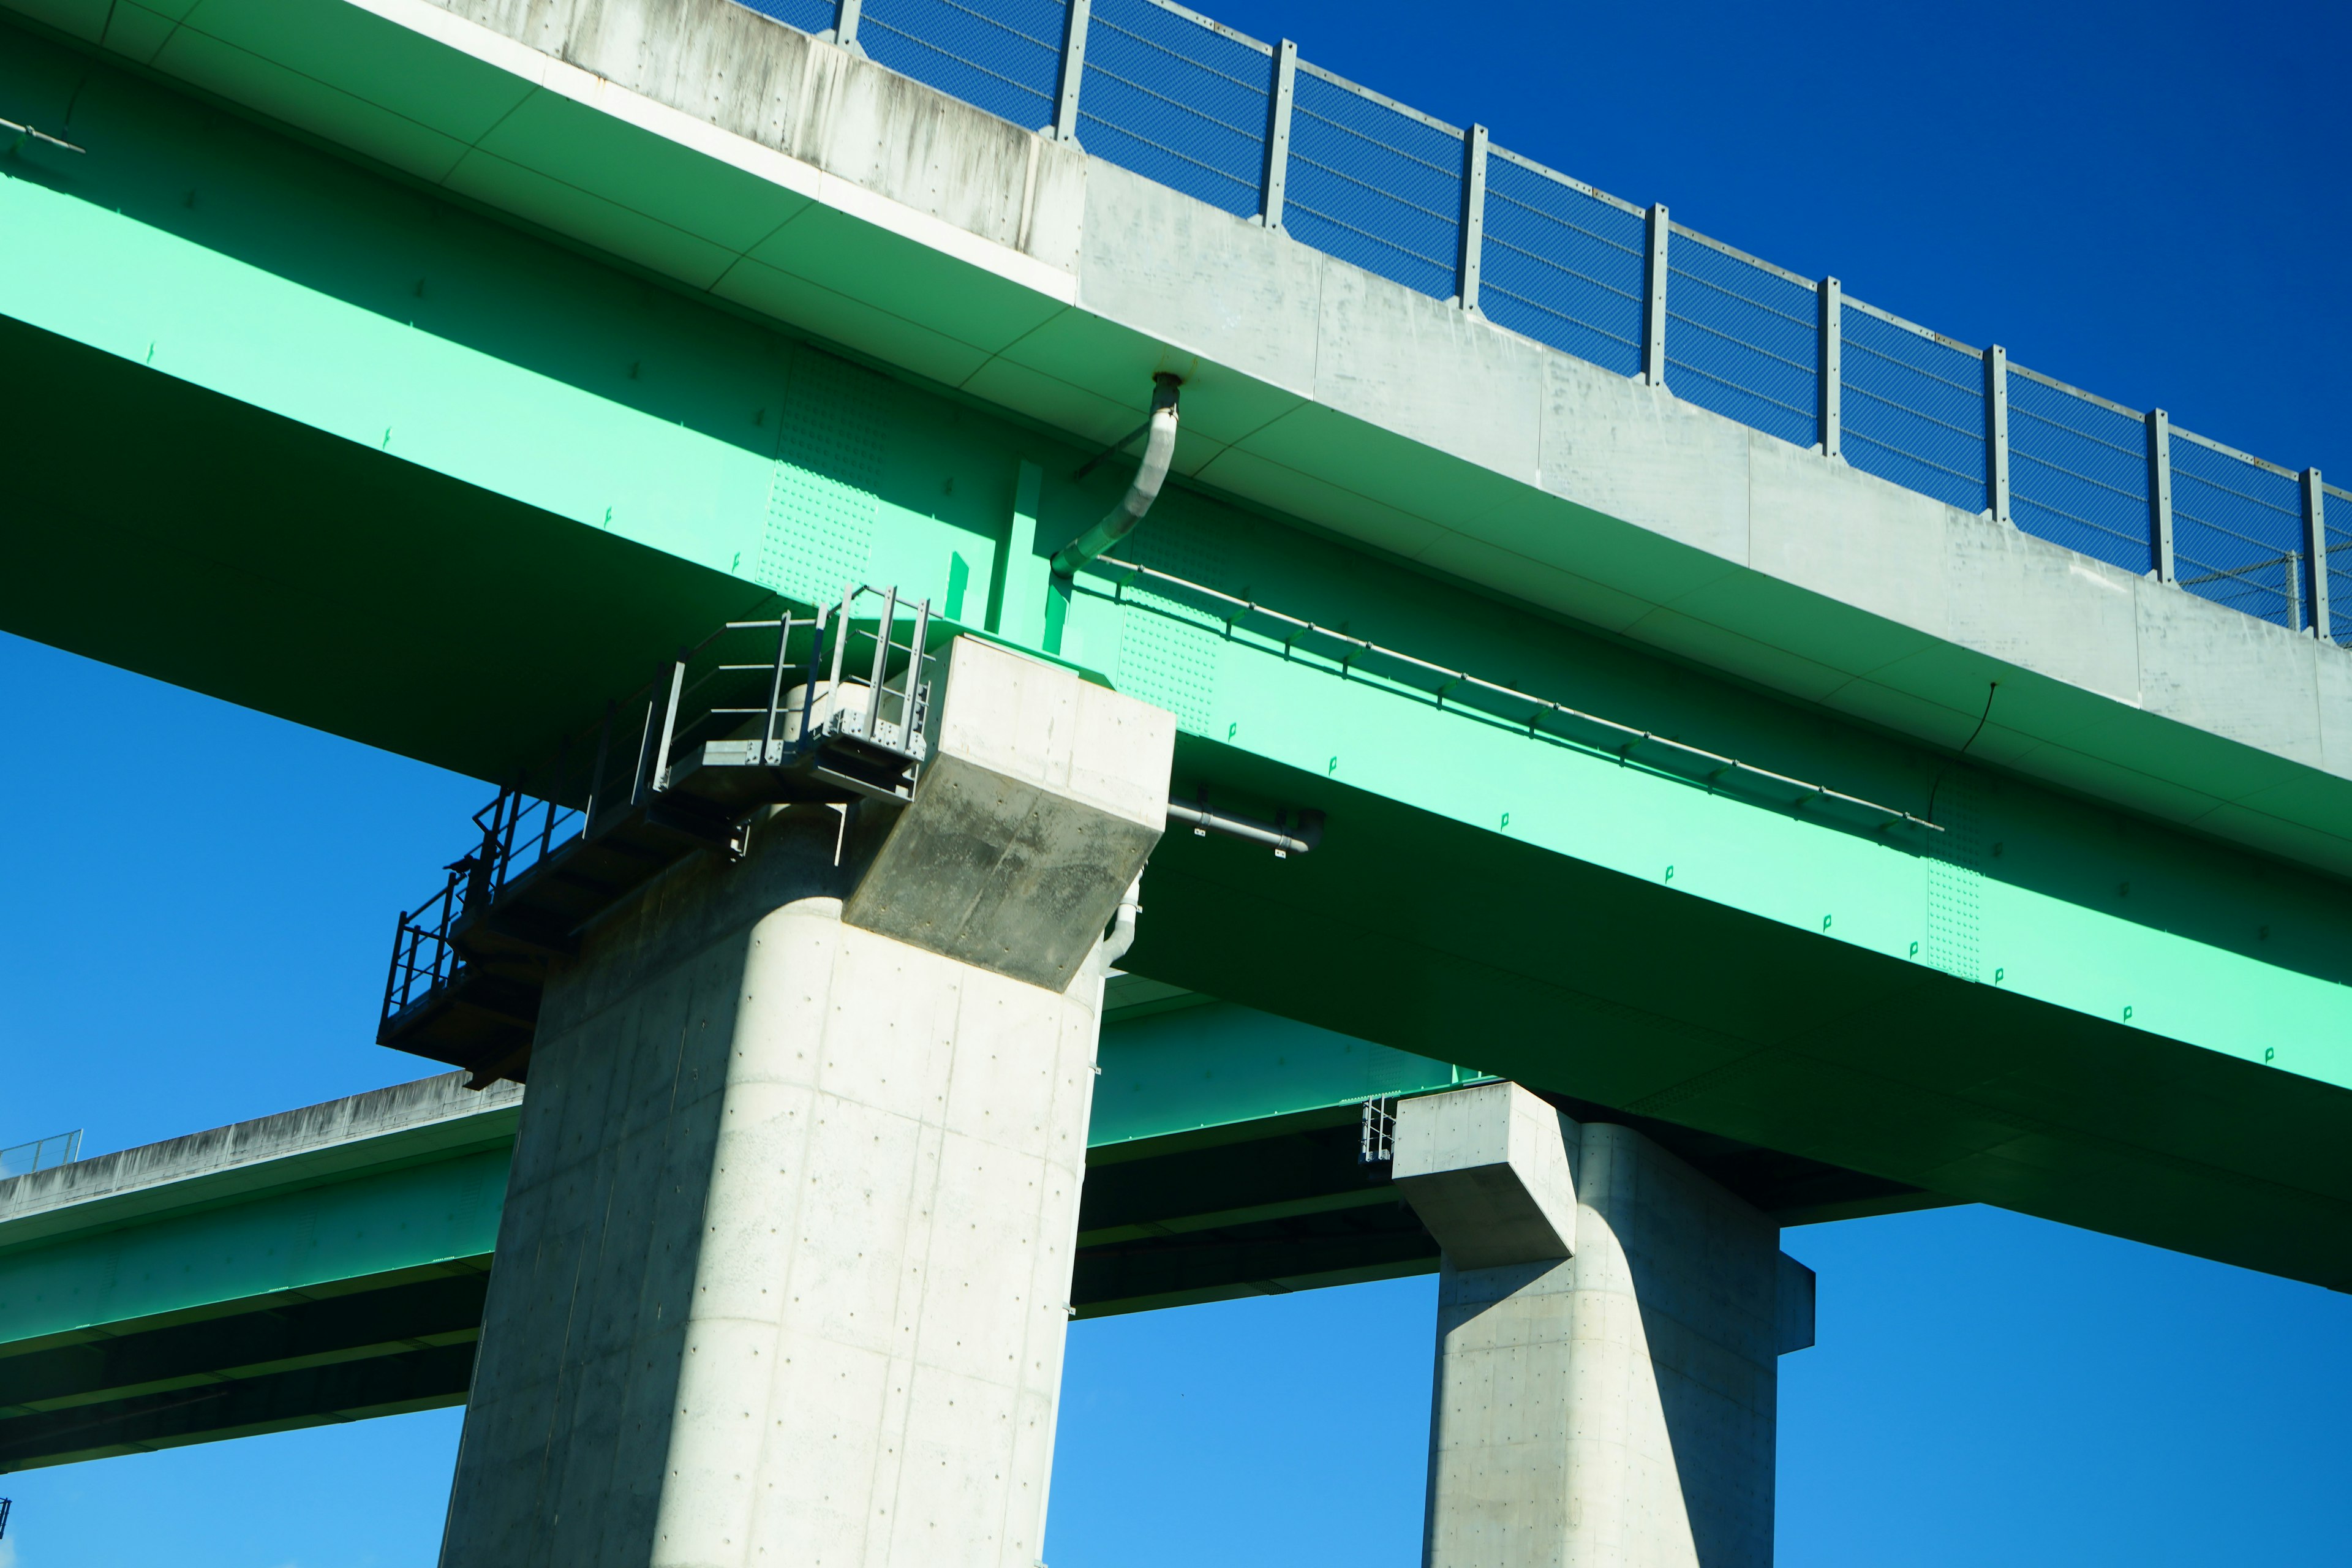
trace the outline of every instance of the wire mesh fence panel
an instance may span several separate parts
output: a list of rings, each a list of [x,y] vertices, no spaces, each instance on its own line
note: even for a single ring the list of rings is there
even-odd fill
[[[1982,360],[1977,353],[1847,298],[1841,311],[1841,449],[1851,465],[1973,512],[1987,508],[1987,441]]]
[[[2326,554],[2331,638],[2341,644],[2352,645],[2352,494],[2329,486],[2323,486],[2324,528]]]
[[[2301,489],[2298,477],[2174,428],[2169,442],[2175,574],[2179,587],[2293,630],[2302,626],[2305,596]]]
[[[81,1129],[0,1150],[0,1179],[30,1173],[75,1163],[83,1134]]]
[[[2154,560],[2146,429],[2142,416],[2011,365],[2008,383],[2011,518],[2020,530],[2140,574],[2152,570]]]
[[[740,4],[804,32],[814,34],[825,32],[835,26],[837,11],[836,0],[737,0]]]
[[[1499,149],[1489,149],[1484,221],[1479,304],[1482,312],[1502,326],[1623,374],[1641,371],[1646,237],[1644,215]]]
[[[1665,352],[1668,386],[1679,397],[1790,442],[1810,447],[1819,441],[1819,297],[1814,287],[1676,226],[1669,242]]]
[[[858,41],[876,62],[1032,131],[1052,123],[1058,88],[1060,53],[1067,19],[1067,0],[865,0],[857,32]]]
[[[1283,226],[1305,244],[1441,300],[1456,294],[1464,168],[1464,136],[1301,63],[1297,72]]]
[[[1251,216],[1260,212],[1272,85],[1272,49],[1177,7],[1148,0],[1096,0],[1091,9],[1079,102],[1078,138],[1088,152],[1237,216]]]

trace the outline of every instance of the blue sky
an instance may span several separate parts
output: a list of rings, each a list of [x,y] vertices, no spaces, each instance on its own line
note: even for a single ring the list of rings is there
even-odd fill
[[[1492,5],[1468,9],[1228,0],[1213,15],[1260,37],[1294,37],[1307,58],[1633,201],[1664,200],[1690,226],[1968,342],[2004,343],[2017,361],[2282,463],[2352,478],[2352,7],[1982,4],[1961,7]],[[1787,1565],[2345,1563],[2352,1476],[2352,1299],[1979,1208],[1791,1231],[1786,1246],[1822,1274],[1821,1344],[1783,1363],[1780,1556]],[[4,637],[10,740],[0,773],[0,1144],[84,1125],[98,1152],[421,1075],[426,1065],[368,1046],[391,919],[459,847],[479,785]],[[1433,1285],[1418,1280],[1076,1325],[1047,1554],[1055,1568],[1417,1561]],[[448,1412],[0,1478],[17,1504],[1,1568],[271,1568],[430,1563],[457,1430]],[[62,769],[65,753],[96,738],[136,735],[137,766]]]

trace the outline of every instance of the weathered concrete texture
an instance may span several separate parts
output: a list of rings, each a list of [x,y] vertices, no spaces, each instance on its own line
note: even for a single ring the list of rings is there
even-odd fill
[[[330,1180],[342,1172],[373,1168],[394,1157],[425,1157],[477,1145],[495,1145],[509,1136],[522,1086],[503,1082],[479,1092],[464,1089],[465,1073],[441,1075],[133,1148],[0,1181],[0,1221],[13,1244],[33,1240],[57,1227],[76,1228],[90,1224],[86,1210],[59,1219],[58,1211],[102,1203],[118,1217],[193,1205],[229,1193]]]
[[[932,755],[915,802],[900,815],[843,916],[851,924],[1057,991],[1068,986],[1164,830],[1174,716],[1086,682],[1074,672],[966,637],[953,643]]]
[[[925,877],[962,875],[966,863],[874,851],[888,829],[868,809],[846,826],[832,807],[791,807],[759,824],[741,866],[691,861],[601,926],[547,990],[443,1554],[451,1568],[478,1564],[1033,1564],[1040,1552],[1104,977],[1093,962],[1058,990],[848,924],[845,898],[919,906]],[[1063,737],[1063,770],[1098,800],[1165,789],[1165,717],[1126,711]],[[1059,673],[1027,659],[957,659],[948,687],[974,722],[1054,710],[1011,688]],[[1046,862],[1076,887],[1059,910],[1076,921],[1102,900],[1073,865],[1096,868],[1114,902],[1132,872],[1083,858]],[[1102,929],[1053,929],[1028,917],[1020,932],[1056,951]]]
[[[1780,1254],[1772,1223],[1630,1128],[1558,1118],[1554,1134],[1575,1181],[1574,1256],[1464,1268],[1449,1252],[1441,1273],[1424,1562],[1432,1568],[1759,1568],[1772,1560],[1777,1352],[1811,1336],[1810,1273]],[[1399,1119],[1400,1174],[1415,1125]]]

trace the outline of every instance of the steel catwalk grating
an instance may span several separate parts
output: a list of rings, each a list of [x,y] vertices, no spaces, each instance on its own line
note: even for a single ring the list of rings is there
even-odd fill
[[[2140,574],[2153,570],[2154,556],[2146,427],[2141,417],[2011,368],[2008,386],[2012,519],[2020,530]]]
[[[1645,218],[1497,150],[1490,150],[1483,229],[1480,310],[1502,326],[1625,375],[1641,372],[1646,234]]]
[[[1967,510],[1981,513],[1988,507],[1986,416],[1981,357],[1917,328],[1883,317],[1848,298],[1842,310],[1841,449],[1849,464]]]
[[[2171,491],[2176,581],[2188,591],[2290,629],[2300,629],[2306,613],[2300,479],[2241,455],[2209,445],[2177,428],[2170,433]]]
[[[1667,385],[1678,397],[1798,445],[1812,446],[1819,438],[1819,297],[1815,289],[1676,229],[1669,240],[1665,348]]]
[[[1030,130],[1052,124],[1058,89],[1060,54],[1067,20],[1067,0],[865,0],[857,34],[859,43],[876,62]]]
[[[1305,244],[1441,300],[1457,293],[1464,138],[1301,64],[1296,83],[1283,226]]]
[[[737,0],[747,7],[806,33],[821,35],[835,26],[837,7],[831,0]]]
[[[1091,9],[1079,105],[1078,138],[1088,152],[1234,215],[1248,217],[1260,212],[1273,74],[1271,49],[1152,0],[1096,0]]]

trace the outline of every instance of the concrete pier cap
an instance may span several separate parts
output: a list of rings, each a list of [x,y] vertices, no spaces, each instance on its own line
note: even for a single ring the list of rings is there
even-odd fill
[[[1070,669],[966,636],[950,645],[942,705],[921,784],[843,908],[845,923],[1059,992],[1070,984],[1163,831],[1176,726],[1173,714],[1090,683]]]
[[[1570,1258],[1575,1251],[1576,1194],[1569,1147],[1576,1124],[1528,1090],[1514,1083],[1497,1082],[1402,1101],[1397,1111],[1392,1179],[1457,1268],[1478,1268]]]

